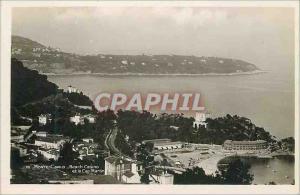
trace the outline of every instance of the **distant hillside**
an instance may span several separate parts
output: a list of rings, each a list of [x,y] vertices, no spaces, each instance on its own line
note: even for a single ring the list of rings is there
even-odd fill
[[[29,39],[18,36],[12,36],[12,56],[22,61],[26,67],[37,70],[42,73],[64,74],[85,73],[121,74],[207,74],[214,73],[219,74],[238,73],[251,72],[259,70],[255,65],[241,60],[213,57],[203,57],[175,55],[106,55],[102,54],[96,55],[79,55],[62,52],[58,49],[43,46],[43,45]]]
[[[39,43],[23,37],[17,36],[12,36],[12,42],[13,48],[18,48],[23,50],[24,51],[31,52],[33,48],[46,48],[45,46]]]

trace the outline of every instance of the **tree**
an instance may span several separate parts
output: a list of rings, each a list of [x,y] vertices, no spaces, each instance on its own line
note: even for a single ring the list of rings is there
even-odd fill
[[[140,178],[141,183],[145,184],[149,184],[150,183],[149,174],[150,173],[146,173],[145,171],[145,173],[141,175],[141,180]]]
[[[149,179],[150,171],[151,171],[150,167],[152,164],[154,160],[154,158],[151,154],[152,148],[153,148],[153,144],[141,144],[137,149],[137,160],[141,162],[144,169],[144,170],[141,176],[141,183],[149,184],[150,180]]]
[[[235,159],[231,162],[230,162],[227,169],[222,171],[221,176],[223,179],[223,183],[226,184],[239,184],[239,185],[243,184],[243,185],[247,184],[251,184],[251,183],[253,180],[253,175],[249,173],[250,165],[243,162],[242,161],[241,159]]]
[[[125,136],[120,130],[119,130],[117,134],[116,133],[115,144],[116,146],[120,152],[131,157],[133,157],[133,149],[128,141],[126,141]]]
[[[12,148],[11,153],[11,168],[14,169],[18,169],[22,167],[23,163],[23,161],[21,157],[20,158],[20,153],[18,149],[16,149]]]
[[[31,70],[23,66],[22,62],[12,57],[11,62],[11,103],[12,107],[18,107],[27,103],[41,99],[50,95],[56,94],[58,89],[57,85],[48,81],[46,75],[41,75],[35,70]]]
[[[175,174],[174,177],[174,184],[186,184],[184,185],[191,184],[217,184],[221,183],[221,179],[218,177],[217,177],[210,175],[206,175],[204,170],[202,168],[198,167],[194,167],[193,169],[188,169],[184,172],[181,174]]]
[[[77,159],[79,155],[77,152],[73,151],[72,147],[73,147],[72,143],[68,142],[66,142],[63,146],[60,151],[60,156],[58,160],[58,163],[64,165],[69,165],[75,162],[76,158]]]

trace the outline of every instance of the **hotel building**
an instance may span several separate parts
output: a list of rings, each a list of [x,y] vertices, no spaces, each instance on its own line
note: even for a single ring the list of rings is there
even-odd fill
[[[244,150],[249,151],[262,150],[267,149],[267,142],[263,140],[249,141],[238,141],[226,140],[223,146],[224,150],[230,150],[237,151]]]

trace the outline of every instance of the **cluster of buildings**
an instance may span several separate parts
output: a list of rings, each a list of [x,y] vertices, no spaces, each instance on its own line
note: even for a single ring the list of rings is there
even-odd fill
[[[60,52],[60,49],[59,48],[55,48],[47,47],[46,48],[34,47],[33,49],[32,47],[32,52]]]
[[[37,138],[36,138],[34,143],[35,145],[41,147],[39,148],[50,149],[54,149],[59,150],[65,142],[70,140],[70,139],[61,135],[53,134],[48,134],[45,132],[40,133],[42,134],[36,134]]]
[[[83,138],[82,141],[73,142],[73,151],[78,152],[79,156],[78,158],[81,160],[92,159],[100,157],[98,156],[105,157],[109,156],[109,152],[105,150],[100,150],[98,144],[94,142],[92,138]]]
[[[45,133],[47,132],[41,132],[33,131],[23,136],[23,139],[21,139],[15,140],[17,139],[11,140],[11,142],[12,148],[16,149],[19,151],[20,157],[22,157],[24,162],[27,163],[34,163],[38,161],[38,156],[40,155],[45,160],[58,160],[60,153],[60,149],[65,142],[71,140],[67,137],[63,137],[62,135],[50,134]],[[27,142],[34,134],[36,137],[33,143],[29,142]]]
[[[75,87],[74,87],[70,85],[69,85],[66,90],[67,93],[80,93],[81,91]]]
[[[60,50],[59,48],[43,47],[34,47],[33,49],[32,47],[32,52],[31,54],[35,57],[39,58],[43,55],[48,55],[46,56],[52,55],[50,56],[59,57],[63,55],[60,52],[59,54]],[[24,51],[20,48],[12,48],[11,52],[13,56],[14,55],[19,55],[23,53],[21,52],[27,52],[29,51]]]
[[[44,160],[52,160],[57,161],[60,155],[60,149],[62,148],[63,144],[70,140],[70,138],[55,134],[49,134],[46,132],[34,132],[35,136],[36,134],[36,138],[34,141],[34,146],[38,147],[37,148],[37,153],[43,156]]]
[[[32,55],[35,57],[40,58],[42,54],[43,55],[49,56],[50,55],[54,57],[60,57],[63,55],[59,53],[60,51],[60,49],[58,48],[54,48],[48,47],[44,48],[34,47],[36,48],[32,48]]]
[[[24,162],[33,163],[38,162],[38,156],[42,156],[44,160],[48,161],[51,160],[57,161],[60,155],[60,150],[64,143],[72,141],[73,146],[73,150],[79,153],[79,159],[83,160],[82,159],[98,157],[99,153],[100,155],[109,156],[105,151],[99,151],[99,147],[98,144],[94,143],[92,138],[85,138],[80,141],[74,142],[68,137],[62,135],[54,134],[50,134],[45,131],[27,131],[31,127],[29,126],[24,131],[20,128],[11,128],[11,142],[13,148],[19,150],[20,156],[24,158]],[[86,120],[89,123],[95,123],[95,116],[90,114],[84,115],[77,114],[71,118],[70,116],[70,121],[76,124],[84,124]],[[44,126],[51,123],[52,119],[52,114],[42,114],[37,117],[40,126]],[[35,139],[31,139],[35,142],[28,142],[35,134]]]
[[[75,124],[76,125],[81,125],[85,124],[85,120],[89,123],[95,123],[96,121],[96,116],[91,114],[82,115],[79,113],[77,113],[73,116],[72,116],[69,118],[70,122]],[[51,114],[42,114],[38,116],[38,121],[40,126],[43,126],[47,124],[50,124],[52,120],[52,118]]]
[[[22,53],[22,49],[20,48],[12,48],[11,53],[13,55],[20,55]]]
[[[90,123],[95,123],[96,121],[96,117],[93,115],[92,114],[82,115],[78,113],[74,115],[75,116],[70,117],[70,122],[75,124],[76,125],[80,125],[78,124],[82,125],[85,124],[85,118],[87,122]]]
[[[60,150],[64,144],[64,143],[68,142],[72,142],[72,150],[79,153],[78,159],[82,160],[87,159],[91,159],[98,158],[99,154],[103,157],[106,157],[110,154],[107,151],[99,149],[99,145],[95,143],[92,138],[84,138],[80,141],[73,141],[69,138],[61,135],[53,134],[49,134],[43,131],[33,131],[28,135],[35,136],[34,143],[28,143],[24,142],[24,139],[15,141],[12,141],[12,146],[19,150],[21,157],[31,156],[31,158],[37,158],[38,154],[42,156],[46,161],[52,160],[57,161],[60,155]],[[36,162],[36,160],[32,162]],[[31,155],[34,154],[34,156]]]

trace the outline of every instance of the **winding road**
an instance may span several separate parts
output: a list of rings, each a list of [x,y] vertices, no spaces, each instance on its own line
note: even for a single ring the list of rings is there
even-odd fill
[[[111,129],[107,136],[105,140],[105,145],[109,150],[111,155],[112,154],[118,156],[126,156],[122,154],[116,147],[114,143],[115,143],[115,141],[118,130],[115,126],[113,129]]]

